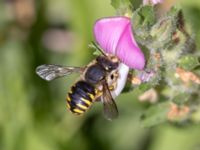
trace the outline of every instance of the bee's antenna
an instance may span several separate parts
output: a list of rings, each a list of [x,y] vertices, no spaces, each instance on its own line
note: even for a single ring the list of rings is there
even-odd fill
[[[96,49],[100,52],[101,52],[102,55],[107,56],[105,52],[104,52],[102,48],[99,47],[99,45],[92,41],[92,46],[90,46]]]

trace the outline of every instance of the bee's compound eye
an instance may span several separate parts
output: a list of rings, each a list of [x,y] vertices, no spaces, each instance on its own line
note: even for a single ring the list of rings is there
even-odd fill
[[[110,76],[111,80],[113,80],[114,79],[114,75],[113,74]]]

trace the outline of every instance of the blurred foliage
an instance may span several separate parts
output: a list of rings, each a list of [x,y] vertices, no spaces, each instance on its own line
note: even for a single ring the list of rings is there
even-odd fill
[[[166,115],[166,103],[162,103],[161,107],[153,107],[146,112],[151,123],[155,125],[155,120],[159,120],[162,124],[149,128],[145,128],[143,123],[140,122],[140,118],[145,111],[152,105],[147,102],[139,102],[138,97],[142,92],[137,88],[131,92],[120,95],[116,100],[120,114],[119,118],[110,123],[102,117],[102,104],[96,103],[91,110],[83,116],[79,117],[74,116],[66,110],[65,96],[71,85],[75,82],[78,75],[74,75],[48,83],[39,78],[35,73],[35,68],[41,64],[62,64],[74,66],[82,66],[93,60],[92,50],[88,49],[88,45],[93,39],[92,27],[96,19],[102,17],[115,15],[115,11],[111,4],[111,0],[86,0],[82,1],[76,0],[42,0],[38,1],[30,0],[17,0],[15,1],[5,0],[0,2],[0,66],[1,70],[0,77],[0,150],[72,150],[76,149],[89,150],[97,149],[130,150],[166,150],[170,149],[181,150],[196,150],[200,149],[200,130],[199,126],[200,114],[198,110],[192,115],[192,119],[196,121],[196,125],[189,122],[175,123],[164,123],[162,115]],[[200,19],[200,1],[192,0],[182,0],[181,4],[185,19],[195,34],[195,38],[198,50],[200,47]],[[199,73],[197,58],[193,56],[188,58],[183,58],[179,61],[180,65],[187,64],[188,59],[192,59],[192,66],[195,65],[195,72]],[[130,1],[135,9],[141,1],[134,0]],[[200,110],[198,105],[193,105],[191,109]],[[169,91],[166,90],[162,93],[169,96]],[[192,97],[198,97],[198,93],[194,93]],[[160,101],[163,101],[163,97],[160,97]],[[189,64],[185,69],[190,68]],[[161,116],[161,121],[160,119],[159,112]]]

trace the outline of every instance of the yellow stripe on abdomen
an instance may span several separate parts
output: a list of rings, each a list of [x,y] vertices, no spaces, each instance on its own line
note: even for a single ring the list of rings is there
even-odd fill
[[[84,110],[87,110],[89,108],[81,104],[77,104],[77,106]]]
[[[88,100],[83,98],[82,98],[80,99],[89,106],[93,103]]]
[[[79,114],[83,114],[84,112],[84,111],[77,108],[76,108],[71,111]]]

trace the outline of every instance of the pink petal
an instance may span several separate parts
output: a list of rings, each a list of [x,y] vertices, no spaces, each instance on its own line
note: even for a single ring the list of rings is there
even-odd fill
[[[113,54],[115,53],[116,47],[120,38],[121,34],[123,33],[124,29],[130,21],[128,18],[124,17],[113,17],[111,18],[104,18],[96,21],[96,22],[94,26],[94,33],[96,40],[101,47],[102,48],[108,53],[112,53]]]
[[[133,36],[131,28],[131,24],[128,24],[118,43],[117,48],[116,54],[123,63],[124,63],[131,68],[142,70],[144,68],[145,64],[145,59],[143,53],[140,49],[135,41],[134,37]]]
[[[133,34],[131,30],[131,22],[129,18],[125,17],[111,17],[109,18],[105,18],[98,20],[97,21],[94,26],[94,35],[96,39],[96,40],[101,47],[101,48],[105,50],[105,52],[110,53],[115,55],[125,64],[131,68],[136,69],[143,69],[145,64],[145,60],[144,56],[142,52],[138,46],[134,38]]]

